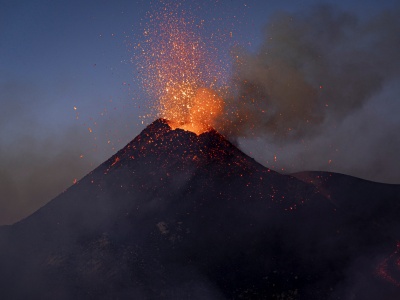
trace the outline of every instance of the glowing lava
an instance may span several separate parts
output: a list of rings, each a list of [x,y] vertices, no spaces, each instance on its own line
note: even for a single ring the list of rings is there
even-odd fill
[[[218,85],[223,77],[224,69],[215,63],[209,50],[212,45],[205,43],[201,38],[199,33],[205,20],[196,20],[177,3],[165,3],[162,7],[148,16],[149,20],[144,32],[145,42],[137,44],[144,64],[138,68],[141,72],[143,85],[146,90],[156,101],[155,108],[157,116],[168,120],[171,127],[184,129],[199,134],[207,131],[214,126],[217,119],[223,114],[223,100],[218,94]]]
[[[171,100],[166,103],[172,105],[161,114],[169,121],[169,125],[174,129],[179,128],[199,134],[209,131],[213,127],[215,126],[215,122],[222,113],[223,111],[223,99],[217,95],[215,91],[205,88],[198,88],[194,96],[188,99],[187,103],[182,103],[178,101]]]

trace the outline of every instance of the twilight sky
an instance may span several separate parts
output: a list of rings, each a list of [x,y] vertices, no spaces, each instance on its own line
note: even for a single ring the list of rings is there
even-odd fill
[[[319,101],[329,101],[330,110],[299,110],[297,115],[286,114],[284,119],[269,114],[267,120],[277,120],[272,123],[249,110],[250,121],[241,125],[231,135],[245,152],[264,165],[285,173],[307,170],[319,170],[339,172],[371,180],[390,183],[400,183],[400,140],[399,136],[400,86],[400,23],[398,19],[399,6],[396,0],[356,1],[266,1],[209,0],[183,5],[198,19],[204,20],[204,40],[222,32],[233,32],[231,43],[217,43],[218,54],[226,59],[232,52],[243,57],[244,65],[232,67],[236,75],[225,74],[228,78],[234,77],[236,81],[249,80],[268,93],[266,103],[260,94],[259,105],[285,110],[285,99],[298,100],[300,107],[320,107]],[[159,5],[158,1],[92,1],[24,1],[0,0],[0,225],[12,223],[33,212],[112,155],[138,134],[153,118],[141,118],[148,113],[151,102],[142,89],[138,76],[133,45],[140,43],[144,26],[148,20],[146,14]],[[303,94],[303,80],[321,87],[321,94],[310,100],[307,93]],[[270,90],[276,78],[290,79],[289,84]],[[309,60],[310,51],[316,49],[317,56],[324,58],[317,62]],[[290,126],[296,129],[292,135],[279,133]],[[301,124],[309,112],[312,126]],[[293,64],[301,78],[293,75]]]

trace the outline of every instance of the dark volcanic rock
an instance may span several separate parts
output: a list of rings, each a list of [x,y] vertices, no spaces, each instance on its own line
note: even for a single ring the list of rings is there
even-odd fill
[[[236,148],[217,132],[213,131],[198,135],[178,129],[173,131],[164,120],[156,120],[124,148],[77,183],[29,217],[13,225],[0,228],[0,299],[399,299],[400,290],[397,286],[398,274],[396,243],[400,240],[399,217],[400,187],[365,182],[348,176],[318,185],[311,178],[315,173],[296,174],[292,176],[282,175],[262,166]],[[320,173],[327,178],[336,178],[340,175]]]

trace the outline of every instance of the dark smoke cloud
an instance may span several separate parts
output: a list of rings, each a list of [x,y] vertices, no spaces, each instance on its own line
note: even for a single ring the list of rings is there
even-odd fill
[[[360,20],[353,14],[339,10],[329,6],[322,6],[305,13],[282,13],[272,17],[265,29],[264,41],[256,53],[250,53],[244,50],[236,49],[234,56],[236,60],[234,83],[237,89],[237,95],[228,105],[228,110],[236,109],[238,113],[232,115],[233,128],[231,135],[239,136],[266,135],[271,136],[280,141],[288,141],[319,134],[333,122],[338,122],[347,116],[360,109],[370,100],[380,92],[384,85],[400,75],[400,34],[400,20],[397,12],[384,12],[369,20]]]
[[[396,111],[400,110],[399,94],[400,68],[400,27],[399,10],[381,12],[368,19],[360,19],[354,14],[342,11],[332,6],[319,6],[305,12],[275,14],[264,29],[264,40],[255,54],[240,48],[233,51],[235,57],[233,84],[236,88],[235,96],[229,97],[226,105],[229,120],[224,133],[232,139],[236,139],[243,150],[263,164],[279,171],[288,173],[306,170],[319,170],[339,172],[380,182],[400,183],[399,165],[397,156],[400,151],[400,141],[397,137],[400,129],[400,123]]]

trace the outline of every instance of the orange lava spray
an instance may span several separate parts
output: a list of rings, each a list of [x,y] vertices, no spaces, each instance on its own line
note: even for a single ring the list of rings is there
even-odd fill
[[[142,82],[145,89],[150,95],[157,99],[155,106],[158,117],[167,119],[172,128],[181,128],[199,134],[207,131],[215,125],[215,121],[223,114],[223,99],[218,94],[218,86],[221,86],[220,78],[225,77],[220,73],[224,72],[223,68],[218,68],[209,51],[211,47],[201,39],[200,34],[204,20],[196,20],[182,8],[181,4],[171,3],[162,3],[161,7],[149,15],[149,21],[144,31],[145,41],[137,45],[142,55],[144,64],[140,68],[143,72]]]

